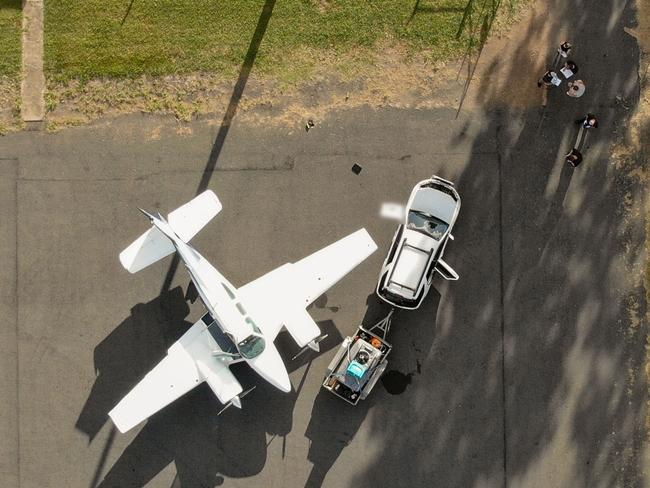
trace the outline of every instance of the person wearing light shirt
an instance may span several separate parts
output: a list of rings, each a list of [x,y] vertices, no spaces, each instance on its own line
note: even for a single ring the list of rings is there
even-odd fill
[[[568,82],[568,88],[567,95],[571,97],[578,98],[582,96],[585,92],[586,88],[585,83],[581,80],[576,80]]]

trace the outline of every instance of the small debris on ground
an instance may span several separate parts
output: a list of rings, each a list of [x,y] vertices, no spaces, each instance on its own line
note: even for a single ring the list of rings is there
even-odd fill
[[[362,170],[362,167],[356,163],[354,163],[351,169],[354,174],[359,175]]]
[[[316,125],[312,119],[308,119],[307,123],[305,127],[305,128],[307,132]]]

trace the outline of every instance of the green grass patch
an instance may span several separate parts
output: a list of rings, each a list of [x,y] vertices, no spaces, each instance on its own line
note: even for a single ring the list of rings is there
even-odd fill
[[[199,72],[231,74],[237,72],[248,51],[264,6],[265,0],[57,0],[46,0],[45,5],[45,68],[48,76],[61,81],[102,77],[131,77],[143,75],[163,75]],[[441,59],[463,52],[469,39],[478,35],[485,18],[489,18],[501,0],[379,0],[276,0],[255,60],[255,68],[260,73],[292,79],[310,72],[318,67],[318,58],[308,54],[326,52],[328,56],[356,52],[352,58],[362,62],[377,44],[388,40],[399,43],[414,52],[424,52],[433,59]]]
[[[20,73],[21,55],[21,25],[22,19],[21,0],[0,0],[0,76],[16,77]]]

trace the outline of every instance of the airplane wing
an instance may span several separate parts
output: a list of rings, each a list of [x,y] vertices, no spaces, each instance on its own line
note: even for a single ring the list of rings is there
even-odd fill
[[[156,366],[122,399],[114,409],[110,411],[109,415],[119,430],[123,433],[129,430],[198,385],[203,381],[193,359],[184,350],[169,351],[167,356]]]
[[[109,415],[119,430],[124,433],[177,399],[205,380],[222,403],[226,403],[243,390],[225,362],[216,359],[211,353],[222,350],[211,336],[207,326],[213,321],[208,314],[197,322],[169,349],[166,357],[159,363],[110,411]]]
[[[273,341],[284,325],[301,348],[320,334],[319,328],[305,308],[362,262],[378,248],[365,229],[361,229],[293,264],[285,264],[240,288],[237,293],[258,322],[258,326],[267,337]]]

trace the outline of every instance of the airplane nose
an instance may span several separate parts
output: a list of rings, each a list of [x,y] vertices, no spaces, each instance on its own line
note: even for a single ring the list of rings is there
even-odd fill
[[[274,386],[282,391],[287,393],[291,391],[292,387],[285,365],[277,350],[272,342],[267,342],[265,349],[260,355],[247,361],[252,368],[266,380]]]
[[[287,375],[277,384],[275,386],[284,392],[287,393],[291,392],[292,388],[292,384],[291,383],[288,375]]]

